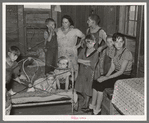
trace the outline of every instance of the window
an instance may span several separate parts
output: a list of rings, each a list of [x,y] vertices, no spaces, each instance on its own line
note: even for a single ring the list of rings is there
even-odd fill
[[[138,10],[138,6],[120,6],[119,21],[119,32],[124,33],[122,34],[129,35],[135,37],[136,37],[137,23]]]

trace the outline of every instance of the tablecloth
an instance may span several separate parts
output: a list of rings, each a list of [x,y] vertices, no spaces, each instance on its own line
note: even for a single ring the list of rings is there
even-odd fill
[[[130,79],[127,79],[119,80],[115,83],[113,95],[112,100],[112,102],[116,107],[120,111],[125,115],[144,115],[144,78],[134,78]]]

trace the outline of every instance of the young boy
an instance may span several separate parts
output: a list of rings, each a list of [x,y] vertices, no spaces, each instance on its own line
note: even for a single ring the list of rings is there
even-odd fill
[[[55,30],[54,32],[55,26],[56,25],[54,20],[51,18],[47,18],[45,21],[46,27],[47,25],[47,29],[44,33],[45,45],[45,74],[51,72],[53,72],[57,65],[58,50],[57,37]]]
[[[8,70],[12,71],[12,77],[14,80],[20,82],[18,83],[22,83],[20,80],[19,75],[20,77],[20,68],[17,63],[17,61],[16,61],[19,55],[20,55],[20,51],[18,47],[14,46],[11,46],[8,50],[8,55],[6,59],[6,70]],[[13,95],[17,92],[13,92],[11,88],[9,91],[9,92],[12,96]]]
[[[56,81],[58,89],[63,89],[68,90],[69,84],[69,78],[71,74],[68,70],[68,66],[69,62],[67,58],[65,56],[61,56],[58,60],[58,68],[54,70],[54,72],[56,76]]]

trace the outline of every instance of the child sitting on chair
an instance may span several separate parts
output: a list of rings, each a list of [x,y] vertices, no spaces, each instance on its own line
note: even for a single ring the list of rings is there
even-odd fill
[[[53,73],[47,73],[46,76],[46,78],[41,78],[37,80],[33,83],[33,88],[31,84],[29,84],[29,88],[30,87],[27,91],[28,92],[32,91],[43,90],[49,92],[55,92],[56,88],[56,84],[55,77]]]
[[[54,70],[54,72],[56,76],[56,82],[58,89],[63,89],[68,90],[69,86],[69,78],[71,74],[68,68],[69,61],[68,60],[65,56],[61,56],[58,60],[58,65],[57,63],[58,67],[58,68]]]

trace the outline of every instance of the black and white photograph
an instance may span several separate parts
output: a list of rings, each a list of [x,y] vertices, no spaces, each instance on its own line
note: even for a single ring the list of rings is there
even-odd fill
[[[146,102],[147,97],[146,62],[146,19],[147,7],[145,2],[138,3],[136,2],[104,2],[85,2],[81,3],[73,2],[55,2],[2,2],[2,44],[3,62],[2,66],[3,72],[3,87],[2,85],[3,97],[3,121],[60,121],[91,121],[89,120],[98,121],[102,120],[107,121],[117,120],[120,121],[125,121],[129,120],[134,121],[145,121],[147,117],[147,109]]]

